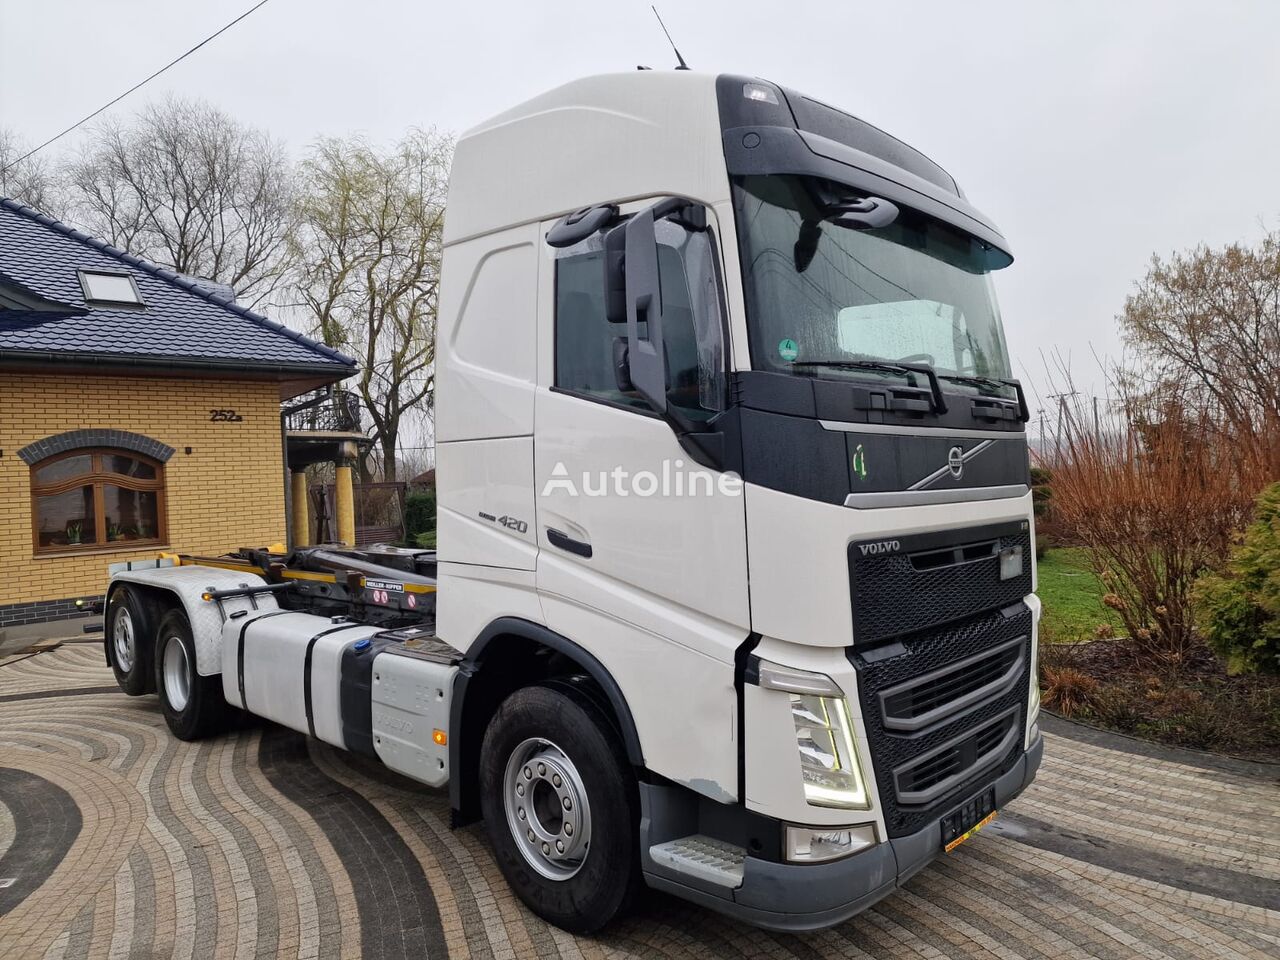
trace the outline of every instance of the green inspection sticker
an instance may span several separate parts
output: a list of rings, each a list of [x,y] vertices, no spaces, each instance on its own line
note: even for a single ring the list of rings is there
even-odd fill
[[[853,472],[861,480],[865,480],[867,476],[866,459],[865,450],[863,444],[858,444],[855,450],[851,463]]]
[[[793,339],[787,338],[779,342],[778,351],[780,356],[784,361],[791,362],[795,360],[798,356],[798,345]]]

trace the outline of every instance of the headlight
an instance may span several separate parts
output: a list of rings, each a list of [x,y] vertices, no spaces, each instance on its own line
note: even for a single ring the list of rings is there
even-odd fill
[[[759,686],[785,692],[789,695],[806,801],[811,805],[849,809],[868,809],[869,802],[856,748],[851,717],[847,701],[840,689],[829,677],[761,661],[759,665]]]
[[[799,751],[806,799],[810,804],[832,807],[866,809],[867,801],[852,732],[853,726],[846,699],[791,694],[791,708]]]

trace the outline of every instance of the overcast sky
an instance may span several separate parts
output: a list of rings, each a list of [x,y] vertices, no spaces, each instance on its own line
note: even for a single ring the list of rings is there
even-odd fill
[[[1042,353],[1062,350],[1091,389],[1100,389],[1091,354],[1119,355],[1114,317],[1152,253],[1258,238],[1264,224],[1280,227],[1280,4],[1273,0],[1050,2],[1019,0],[901,0],[897,2],[782,0],[662,1],[658,6],[687,61],[697,70],[754,74],[784,83],[864,118],[922,150],[945,167],[1009,238],[1018,261],[996,278],[1016,372],[1034,388],[1046,388]],[[300,155],[316,135],[358,132],[389,141],[413,124],[460,131],[516,102],[580,75],[644,65],[667,69],[674,59],[646,3],[629,0],[428,3],[406,0],[271,0],[266,6],[114,109],[125,113],[167,93],[204,97],[243,121],[269,129]],[[35,144],[130,86],[253,4],[253,0],[0,0],[0,123]]]

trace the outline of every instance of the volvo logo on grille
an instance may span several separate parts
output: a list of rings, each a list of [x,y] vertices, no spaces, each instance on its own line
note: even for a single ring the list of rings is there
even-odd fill
[[[958,479],[962,477],[964,465],[964,452],[960,446],[954,446],[949,449],[947,464],[950,473],[953,478]]]
[[[897,540],[888,540],[883,541],[859,544],[862,556],[884,554],[892,552],[896,552],[900,550],[900,542]]]

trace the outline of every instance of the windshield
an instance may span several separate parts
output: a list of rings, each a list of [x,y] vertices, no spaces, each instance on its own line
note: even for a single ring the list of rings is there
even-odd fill
[[[834,362],[883,361],[931,365],[941,375],[1002,379],[1011,376],[1000,320],[988,270],[1009,263],[1008,256],[962,231],[904,208],[890,225],[876,229],[848,229],[828,221],[818,199],[836,189],[848,194],[849,188],[797,176],[747,176],[734,179],[753,368],[778,372],[866,376],[868,371],[830,365]]]

